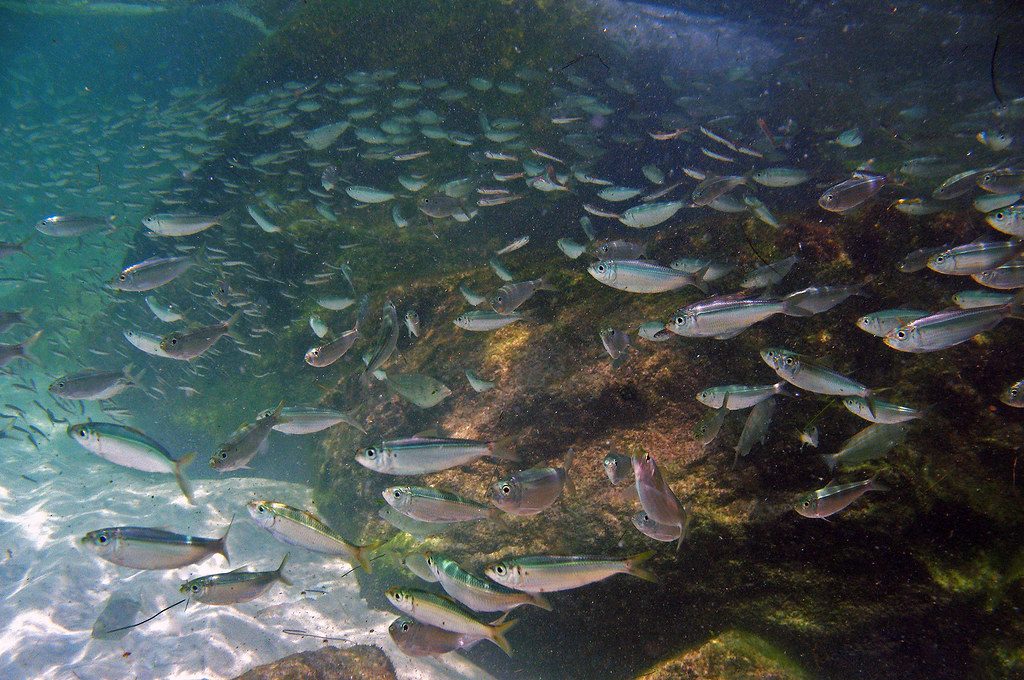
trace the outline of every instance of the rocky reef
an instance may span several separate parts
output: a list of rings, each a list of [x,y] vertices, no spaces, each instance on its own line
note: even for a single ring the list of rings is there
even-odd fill
[[[343,649],[327,647],[314,651],[294,654],[273,663],[253,668],[240,676],[235,680],[339,680],[343,678],[357,678],[361,680],[394,680],[396,676],[392,664],[379,648],[368,646],[356,646]]]

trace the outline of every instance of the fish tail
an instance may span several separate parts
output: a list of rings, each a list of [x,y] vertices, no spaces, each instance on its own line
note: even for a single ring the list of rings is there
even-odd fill
[[[495,521],[504,528],[509,528],[508,522],[505,517],[505,513],[499,508],[496,507],[491,509],[488,515],[489,518]]]
[[[821,454],[820,457],[830,470],[834,472],[837,464],[837,458],[838,454]]]
[[[351,410],[344,413],[345,418],[344,422],[349,425],[360,431],[362,434],[366,434],[367,432],[364,427],[361,426],[355,418],[356,411],[359,409],[356,407]]]
[[[775,394],[783,396],[792,397],[796,397],[793,393],[787,390],[788,382],[784,381],[780,381],[774,385],[776,391]]]
[[[367,555],[372,553],[383,545],[390,541],[377,541],[375,543],[363,546],[354,546],[354,558],[367,574],[372,574],[372,567]]]
[[[228,335],[237,342],[241,343],[245,343],[245,338],[237,331],[235,327],[237,323],[241,318],[243,314],[243,310],[238,310],[225,322],[226,330],[226,334]]]
[[[791,296],[796,294],[791,294],[782,299],[783,309],[781,310],[784,315],[799,317],[806,317],[813,316],[814,313],[800,306],[796,299]]]
[[[191,485],[184,471],[198,453],[193,451],[176,461],[174,465],[174,473],[179,487],[190,504],[196,505]]]
[[[522,462],[521,456],[509,447],[514,437],[510,436],[498,440],[498,441],[490,443],[488,455],[492,457],[514,462]]]
[[[693,274],[693,285],[699,289],[702,293],[707,294],[710,292],[705,278],[712,264],[713,263],[709,262],[703,266],[703,267]]]
[[[890,487],[877,481],[876,476],[869,479],[868,484],[866,488],[867,491],[880,491],[882,492],[891,491]]]
[[[230,565],[230,559],[227,548],[227,539],[233,525],[234,515],[233,515],[226,530],[217,542],[217,548],[216,552],[220,554],[224,557],[226,562]]]
[[[625,560],[626,572],[631,575],[648,581],[657,583],[660,580],[658,576],[648,570],[641,567],[641,565],[651,558],[654,554],[653,550],[633,555]]]
[[[536,290],[541,291],[557,291],[558,289],[554,284],[549,283],[542,278],[538,280],[538,285],[536,286]]]
[[[40,363],[34,356],[29,354],[28,351],[39,339],[43,333],[43,329],[40,329],[27,339],[21,343],[18,351],[21,357],[34,364],[41,367]]]
[[[1008,316],[1020,319],[1024,318],[1024,288],[1016,294],[1014,296],[1008,304]]]
[[[519,622],[517,618],[491,627],[491,635],[489,639],[502,649],[510,658],[513,653],[510,645],[504,635]]]
[[[529,603],[534,605],[547,611],[553,611],[553,606],[547,598],[541,593],[531,593],[530,596]]]
[[[281,562],[279,566],[275,571],[276,578],[286,585],[293,585],[291,581],[283,574],[283,569],[290,554],[291,553],[286,553]]]

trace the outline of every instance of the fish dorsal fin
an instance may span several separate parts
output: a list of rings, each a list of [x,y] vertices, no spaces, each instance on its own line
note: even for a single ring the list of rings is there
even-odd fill
[[[414,433],[411,438],[415,439],[436,438],[442,437],[437,426],[436,426]]]

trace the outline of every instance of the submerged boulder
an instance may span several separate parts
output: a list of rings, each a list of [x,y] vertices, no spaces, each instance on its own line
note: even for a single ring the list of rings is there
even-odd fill
[[[239,676],[236,680],[338,680],[352,678],[363,680],[394,680],[396,677],[393,665],[381,649],[372,646],[361,645],[342,649],[328,646],[318,650],[293,654],[270,664],[256,667]]]

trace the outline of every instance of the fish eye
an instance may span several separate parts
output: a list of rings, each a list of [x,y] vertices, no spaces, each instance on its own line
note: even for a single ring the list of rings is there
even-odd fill
[[[401,630],[404,631],[408,631],[410,627],[408,623],[409,622],[403,622],[401,626]]]
[[[499,303],[503,302],[503,296],[499,295],[497,297],[496,295],[495,301]]]
[[[811,502],[810,500],[806,500],[801,503],[801,504],[802,507],[806,508],[810,506]]]
[[[177,338],[172,338],[170,342],[170,343],[172,346],[177,344]]]
[[[680,316],[676,317],[675,322],[677,325],[681,325],[685,323],[685,317],[683,316]]]
[[[946,257],[944,254],[939,254],[936,258],[936,263],[940,263],[945,261]]]
[[[261,514],[266,512],[266,507],[262,504],[261,504],[257,506],[257,512],[261,513]]]
[[[109,539],[106,533],[102,533],[98,535],[96,539],[97,543],[102,544],[100,545],[107,543]]]
[[[1018,389],[1016,388],[1011,388],[1009,392],[1010,397],[1015,398],[1017,398],[1018,394]]]
[[[603,273],[605,270],[605,265],[601,264],[597,266],[596,269],[599,273]]]
[[[118,277],[120,281],[125,281],[127,280],[127,276],[124,274],[122,274]]]
[[[85,429],[81,429],[78,434],[79,434],[80,437],[84,437],[83,438],[87,436],[87,432]]]
[[[906,331],[902,330],[898,330],[895,334],[897,338],[901,340],[906,339],[907,335]]]
[[[506,484],[503,484],[501,488],[502,493],[506,495],[510,494],[512,489],[511,489],[510,485]]]
[[[1001,211],[1000,211],[996,213],[995,218],[995,219],[999,220],[1003,220],[1005,218],[1005,214]]]
[[[503,575],[507,572],[506,571],[505,567],[502,565],[496,565],[494,568],[495,573],[499,575]]]
[[[400,498],[402,496],[402,492],[401,491],[396,489],[391,493],[393,493],[393,497],[396,499]]]
[[[785,360],[785,365],[790,366],[794,365],[795,361],[794,361],[793,357],[786,357]]]
[[[193,584],[190,588],[191,592],[193,592],[194,593],[199,591],[199,587],[197,584]]]
[[[368,448],[365,452],[366,457],[372,459],[376,457],[376,450],[373,448]]]
[[[58,387],[63,389],[64,387],[65,389],[65,383],[64,381],[60,381],[59,383],[58,381]]]
[[[222,452],[218,455],[221,460],[225,460],[227,457],[227,452]]]
[[[834,199],[834,195],[830,193],[828,193],[824,196],[824,200],[829,201],[833,201]]]

